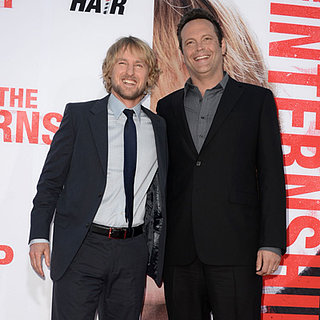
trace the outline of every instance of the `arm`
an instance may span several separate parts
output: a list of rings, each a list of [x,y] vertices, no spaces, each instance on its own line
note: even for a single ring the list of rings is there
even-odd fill
[[[283,168],[283,160],[280,136],[280,131],[278,122],[276,105],[271,91],[267,91],[261,111],[260,118],[260,127],[258,144],[257,165],[261,214],[260,237],[260,249],[257,255],[257,274],[262,275],[272,274],[278,268],[281,258],[281,252],[284,253],[286,249],[286,199],[285,184]],[[268,250],[268,247],[282,249],[278,253],[273,250]]]
[[[34,205],[31,214],[31,225],[29,243],[31,240],[30,249],[30,261],[33,268],[39,275],[43,277],[42,262],[42,256],[44,256],[47,267],[50,265],[50,257],[49,236],[50,225],[56,208],[57,201],[63,188],[66,177],[69,169],[70,161],[73,149],[73,143],[74,137],[71,114],[67,105],[59,130],[56,133],[54,137],[43,168],[37,187],[37,193],[33,201]],[[40,242],[34,239],[41,239],[48,243]]]

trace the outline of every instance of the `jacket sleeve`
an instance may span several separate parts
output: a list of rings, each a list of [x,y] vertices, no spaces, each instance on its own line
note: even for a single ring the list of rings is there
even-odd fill
[[[61,124],[53,139],[39,180],[37,186],[37,192],[33,202],[33,208],[31,214],[31,224],[29,241],[36,238],[50,239],[49,238],[50,225],[56,208],[56,204],[64,185],[65,180],[68,173],[73,150],[74,134],[72,119],[72,115],[70,105],[67,105],[64,114]]]
[[[279,124],[277,114],[277,110],[274,98],[270,90],[267,90],[264,101],[261,109],[260,118],[258,143],[257,166],[258,183],[261,215],[260,238],[260,247],[275,247],[280,248],[283,255],[286,250],[286,199],[285,182],[283,166],[283,157],[281,143]]]

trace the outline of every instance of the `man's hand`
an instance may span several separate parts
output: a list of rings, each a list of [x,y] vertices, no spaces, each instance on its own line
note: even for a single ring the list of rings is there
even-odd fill
[[[35,272],[42,277],[44,277],[44,274],[42,266],[42,256],[44,256],[45,262],[45,263],[49,269],[50,265],[50,247],[48,243],[35,243],[31,245],[30,244],[30,249],[29,253],[30,259],[31,264]]]
[[[259,250],[257,254],[256,267],[256,274],[262,276],[269,275],[276,271],[277,270],[281,260],[281,257],[277,254],[271,251],[267,250]]]

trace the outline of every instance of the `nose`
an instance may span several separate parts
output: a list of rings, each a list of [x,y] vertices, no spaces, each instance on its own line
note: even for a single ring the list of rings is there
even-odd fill
[[[134,73],[134,65],[129,63],[127,66],[127,70],[126,70],[128,75],[133,75]]]
[[[200,41],[201,42],[197,42],[196,45],[196,50],[199,51],[203,50],[204,48],[204,46],[202,42]]]

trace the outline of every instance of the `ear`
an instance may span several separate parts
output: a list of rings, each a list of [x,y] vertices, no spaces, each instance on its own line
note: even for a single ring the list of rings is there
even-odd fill
[[[223,57],[226,53],[227,51],[227,47],[224,37],[221,42],[221,48]]]
[[[184,64],[185,64],[185,57],[182,50],[179,49],[179,55]]]

